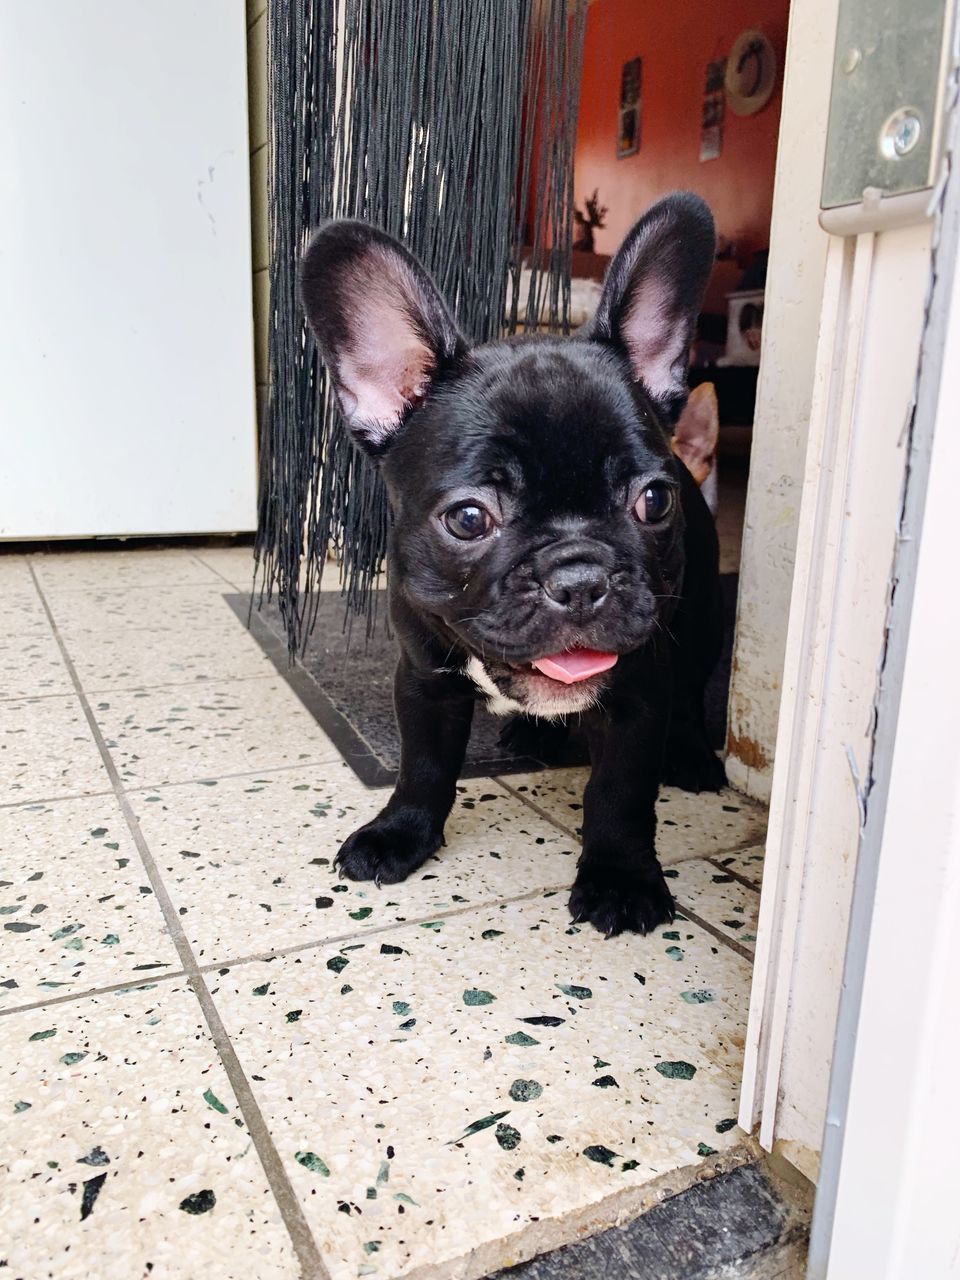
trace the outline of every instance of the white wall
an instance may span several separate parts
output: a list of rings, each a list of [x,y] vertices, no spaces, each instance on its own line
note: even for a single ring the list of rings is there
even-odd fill
[[[92,0],[0,5],[0,429],[4,438],[0,474],[0,539],[250,530],[255,522],[254,393],[244,6],[233,0]]]

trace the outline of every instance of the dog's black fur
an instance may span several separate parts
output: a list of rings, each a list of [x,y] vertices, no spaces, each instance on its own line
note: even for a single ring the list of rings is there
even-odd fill
[[[611,265],[596,317],[575,338],[525,337],[469,348],[422,266],[397,241],[362,223],[340,221],[321,227],[306,251],[301,270],[301,298],[355,440],[379,460],[392,507],[389,584],[390,612],[401,649],[394,690],[403,755],[395,793],[379,815],[347,839],[336,859],[342,874],[357,880],[402,881],[439,849],[469,733],[474,700],[484,691],[493,708],[542,717],[583,716],[593,768],[584,799],[583,845],[570,911],[608,935],[631,929],[644,933],[673,918],[673,903],[655,854],[655,804],[660,776],[691,790],[718,789],[726,779],[703,731],[703,691],[722,642],[714,523],[694,481],[669,448],[668,428],[685,401],[688,345],[715,251],[711,212],[696,195],[667,196],[636,224]],[[532,670],[531,661],[576,647],[618,653],[613,669],[568,687]]]

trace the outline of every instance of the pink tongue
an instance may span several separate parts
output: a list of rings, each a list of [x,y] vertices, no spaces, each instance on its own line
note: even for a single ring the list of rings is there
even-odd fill
[[[615,665],[618,659],[618,654],[584,649],[572,649],[567,651],[543,657],[531,663],[534,668],[550,678],[566,684],[572,684],[586,679],[609,669]]]

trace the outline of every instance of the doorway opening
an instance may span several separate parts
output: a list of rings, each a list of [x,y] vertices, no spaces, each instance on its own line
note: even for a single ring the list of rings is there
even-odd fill
[[[499,761],[494,740],[463,777],[439,865],[428,864],[432,891],[477,859],[499,893],[505,864],[543,906],[501,904],[478,936],[491,946],[473,958],[437,903],[424,927],[407,986],[419,1000],[426,981],[443,983],[442,1002],[458,992],[467,1005],[513,1011],[528,1028],[504,1029],[503,1042],[516,1050],[515,1077],[500,1079],[507,1064],[494,1042],[475,1058],[449,1059],[466,1091],[483,1102],[491,1133],[464,1117],[476,1174],[505,1191],[502,1202],[471,1220],[470,1243],[495,1265],[564,1244],[589,1220],[596,1226],[639,1211],[644,1199],[757,1157],[737,1121],[766,829],[763,785],[698,796],[665,788],[658,805],[658,847],[681,918],[645,939],[622,937],[598,947],[590,931],[570,920],[566,902],[580,835],[584,766]],[[690,354],[690,381],[716,412],[716,446],[709,461],[729,611],[727,671],[723,677],[717,749],[724,749],[738,590],[768,297],[766,285],[789,5],[740,4],[706,20],[691,2],[654,16],[620,0],[597,0],[588,7],[572,191],[578,214],[570,296],[571,328],[590,317],[610,258],[635,220],[669,190],[693,189],[713,208],[721,241]],[[393,725],[389,709],[393,650],[375,670],[350,662],[338,639],[342,605],[326,598],[312,663],[342,721],[315,714],[357,773],[362,753],[380,760],[383,772],[369,771],[371,786],[384,786],[395,767],[373,729]],[[548,1109],[564,1098],[579,1120],[547,1134],[549,1110],[519,1112],[511,1103],[542,1099]],[[565,1042],[591,1074],[586,1098],[569,1094],[574,1062],[560,1055]],[[531,960],[530,943],[562,923],[560,947]],[[378,918],[380,898],[355,902],[352,919]],[[769,612],[786,631],[786,601],[772,592]],[[520,988],[539,991],[537,1009],[519,1013]],[[440,1036],[461,1034],[444,1009],[434,1027]],[[383,1253],[397,1246],[402,1236],[383,1220]],[[548,855],[538,867],[523,858],[530,839]],[[354,690],[335,696],[334,670],[352,678]],[[472,904],[471,887],[460,881],[452,901]],[[406,899],[394,889],[384,905],[395,908]],[[493,1248],[493,1236],[506,1230],[510,1244]],[[610,1018],[620,1034],[615,1044],[603,1024]],[[508,848],[497,827],[520,836]],[[530,247],[531,278],[543,267]],[[475,967],[467,987],[459,976],[464,965]],[[509,1229],[500,1211],[516,1203]],[[359,791],[371,813],[376,799]]]

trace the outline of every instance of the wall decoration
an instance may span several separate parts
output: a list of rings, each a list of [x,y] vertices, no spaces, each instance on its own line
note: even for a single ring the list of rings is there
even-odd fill
[[[769,39],[760,30],[748,29],[741,33],[734,42],[727,60],[725,75],[725,84],[727,103],[734,114],[741,116],[753,115],[762,109],[769,101],[776,83],[777,67],[776,53]]]
[[[728,310],[727,341],[722,363],[727,366],[757,366],[760,362],[761,337],[764,311],[764,289],[733,292],[727,296]]]
[[[622,69],[619,114],[619,127],[617,145],[617,155],[620,159],[636,153],[640,150],[641,129],[642,58],[636,57],[626,62]]]
[[[727,59],[720,58],[707,63],[702,111],[701,140],[699,157],[701,162],[719,158],[722,150],[724,110],[725,105],[724,90],[724,78]]]

